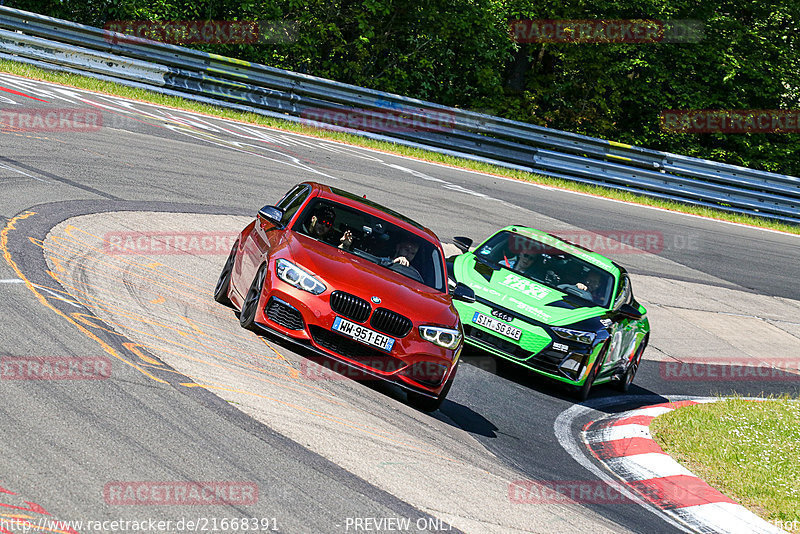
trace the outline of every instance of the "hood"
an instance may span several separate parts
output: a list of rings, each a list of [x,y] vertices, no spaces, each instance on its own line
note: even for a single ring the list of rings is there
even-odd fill
[[[287,247],[290,254],[285,258],[312,272],[327,286],[329,291],[340,290],[356,295],[370,303],[373,296],[381,299],[379,304],[372,303],[373,308],[383,307],[405,315],[416,325],[423,324],[431,324],[452,327],[458,324],[458,317],[447,293],[439,292],[416,281],[348,252],[315,240],[303,235],[292,232],[287,235]]]
[[[490,301],[506,308],[526,315],[537,321],[554,326],[563,326],[594,317],[601,316],[608,312],[604,308],[592,305],[583,300],[572,295],[536,282],[513,271],[502,267],[495,269],[481,262],[473,254],[469,253],[457,257],[454,262],[454,275],[457,281],[464,283],[473,289],[477,297]]]

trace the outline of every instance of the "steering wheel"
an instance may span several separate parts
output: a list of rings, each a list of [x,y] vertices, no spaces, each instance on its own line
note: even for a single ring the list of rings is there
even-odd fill
[[[421,283],[424,283],[423,277],[416,268],[410,265],[409,266],[405,266],[399,263],[391,263],[389,266],[390,269],[400,273]]]
[[[576,285],[572,284],[561,284],[556,287],[559,289],[571,293],[584,299],[589,301],[593,301],[592,295],[589,291],[580,289]]]

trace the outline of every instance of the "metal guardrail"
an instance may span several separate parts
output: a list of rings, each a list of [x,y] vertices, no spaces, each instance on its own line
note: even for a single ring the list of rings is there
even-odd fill
[[[152,41],[0,6],[0,57],[29,62],[52,69],[77,72],[163,92],[291,120],[428,149],[587,184],[594,184],[650,196],[800,224],[800,178],[771,173],[618,143],[463,110],[172,45]],[[388,114],[404,119],[403,127],[363,130],[340,124],[335,117],[344,118],[347,124],[369,122]]]

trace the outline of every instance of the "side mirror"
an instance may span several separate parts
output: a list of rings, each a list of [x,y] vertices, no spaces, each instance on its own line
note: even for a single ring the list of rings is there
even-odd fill
[[[624,304],[619,308],[618,313],[627,318],[638,320],[642,318],[642,313],[635,307],[630,304]]]
[[[452,295],[454,299],[463,301],[469,303],[473,303],[476,299],[475,294],[472,288],[463,283],[460,282],[455,285],[455,287],[452,292]]]
[[[467,237],[453,237],[453,241],[456,247],[464,253],[468,252],[473,243],[473,240]]]
[[[277,225],[282,225],[282,220],[283,212],[278,208],[273,206],[265,206],[258,211],[258,216],[259,216]]]

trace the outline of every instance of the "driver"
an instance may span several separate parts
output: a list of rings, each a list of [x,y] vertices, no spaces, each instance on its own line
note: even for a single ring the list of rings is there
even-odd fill
[[[590,293],[594,302],[602,302],[604,297],[602,287],[603,283],[601,275],[595,271],[591,271],[587,274],[585,282],[578,282],[576,285],[577,288]]]

